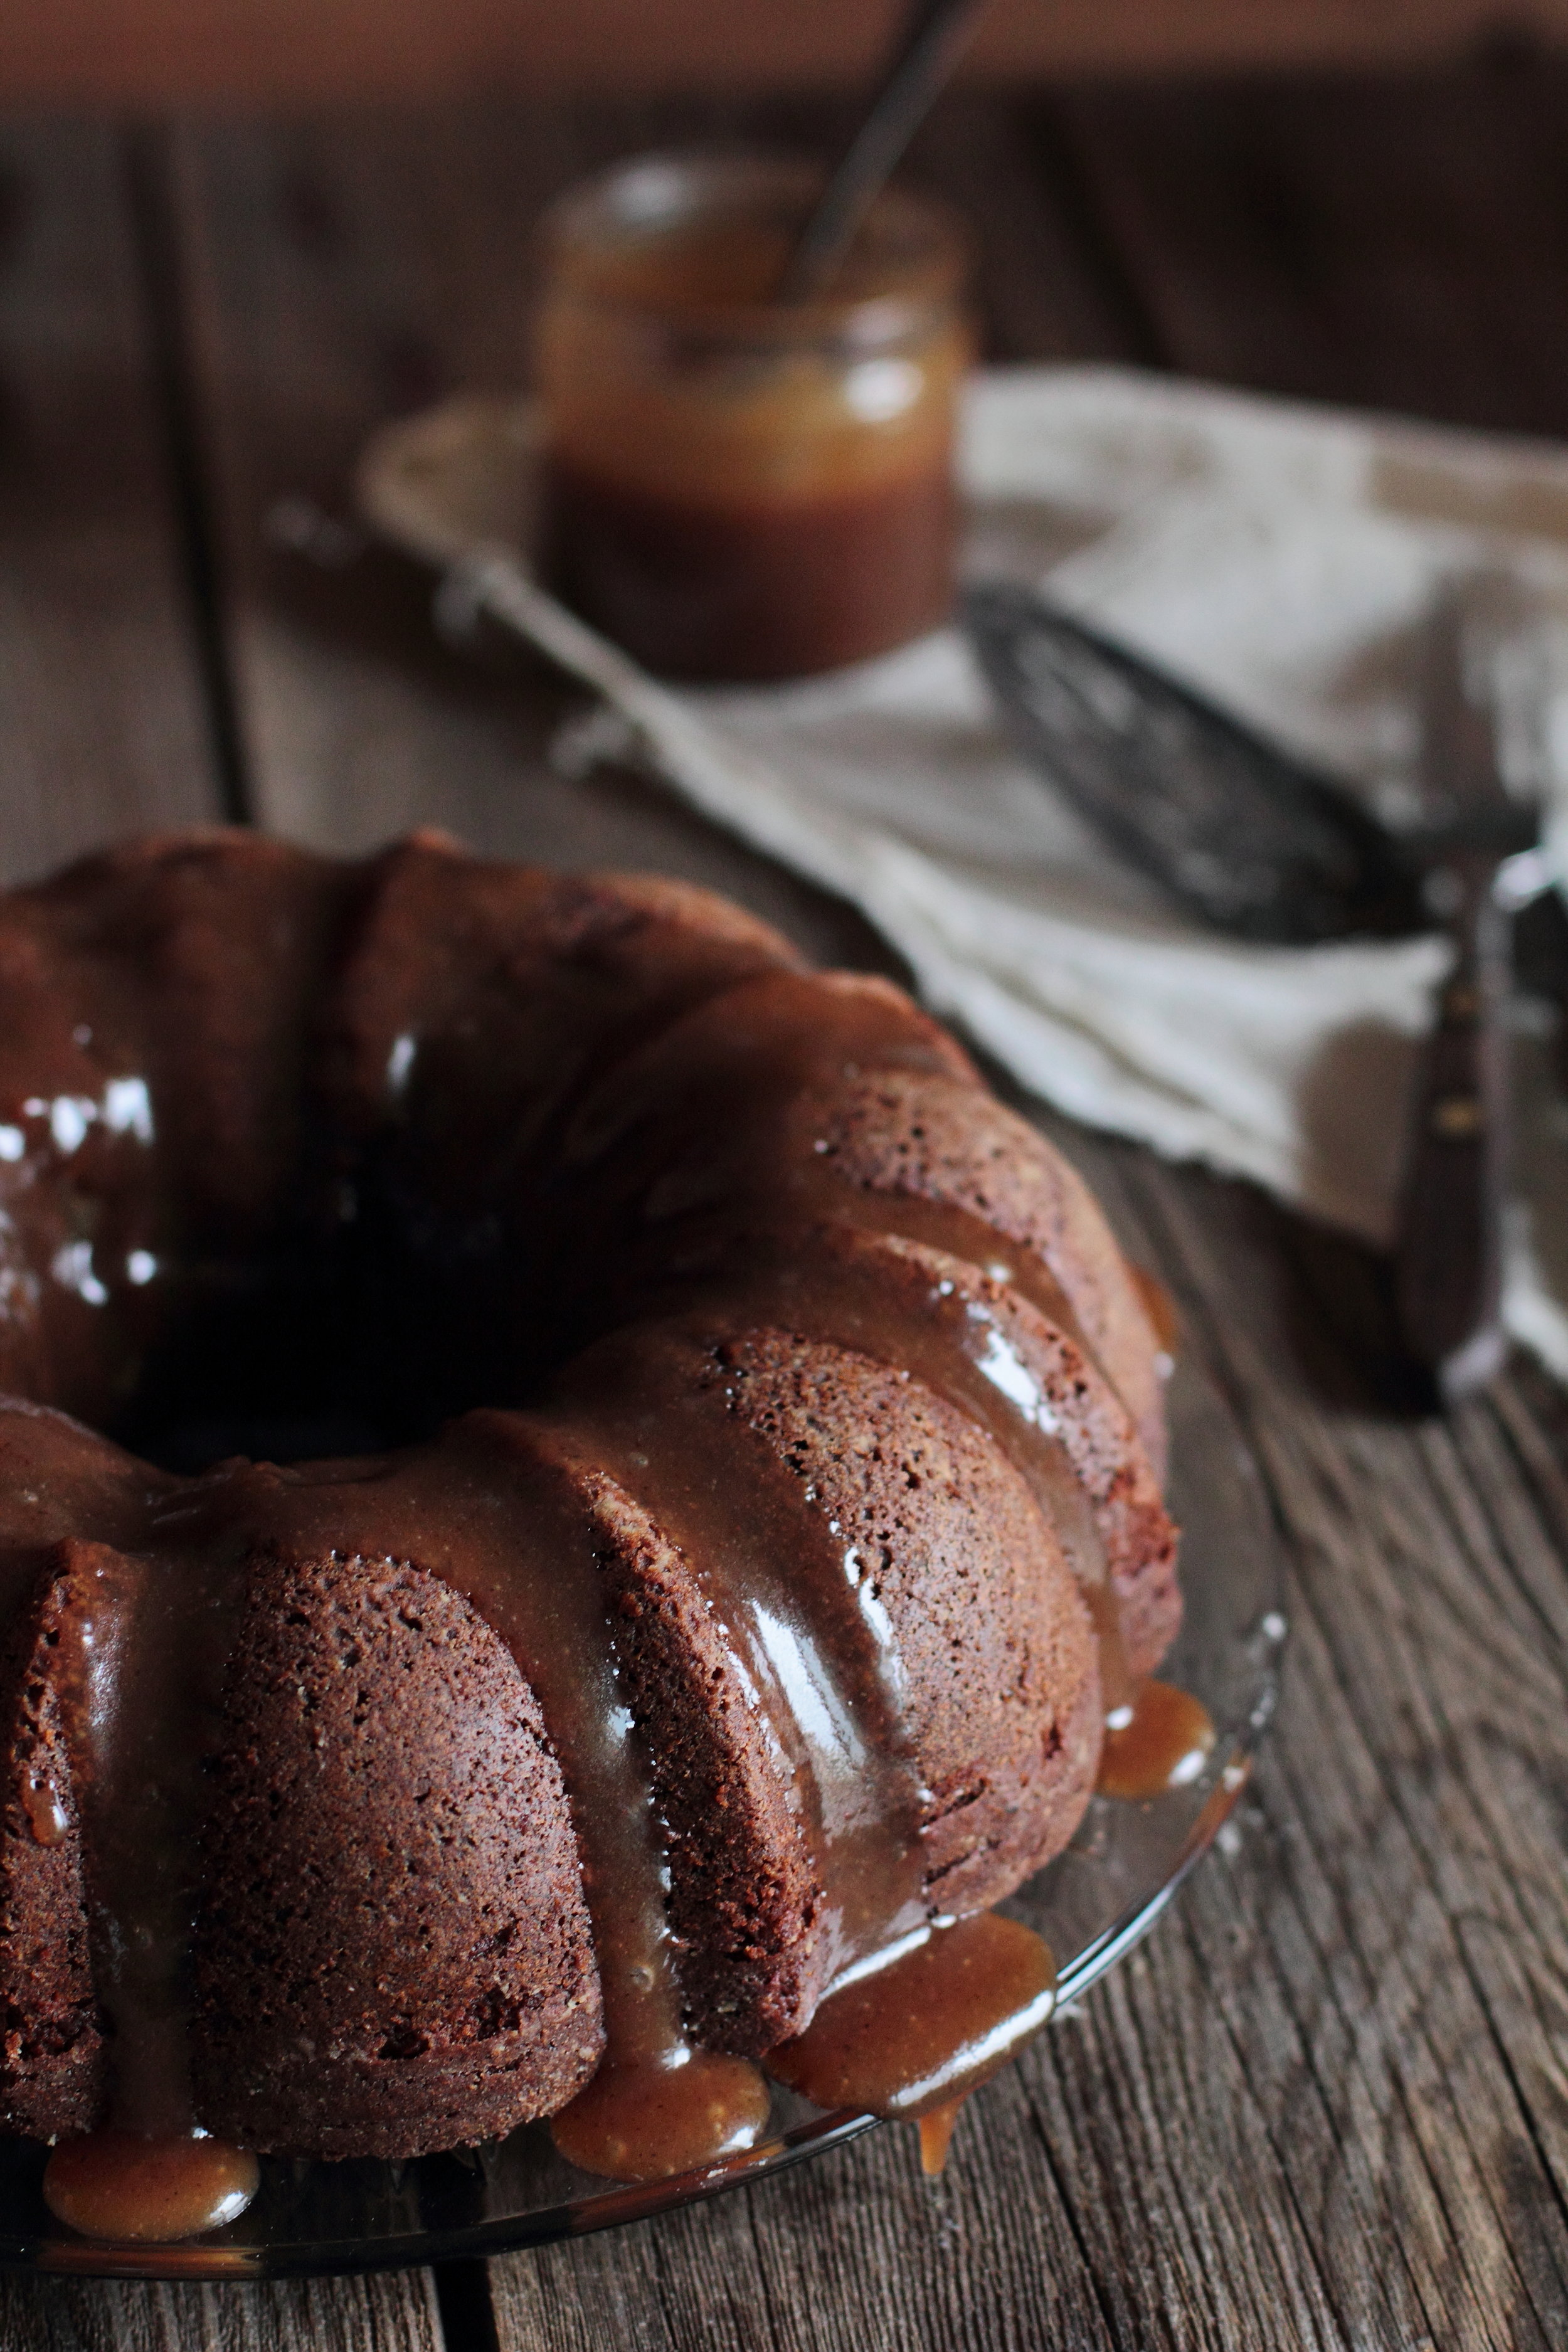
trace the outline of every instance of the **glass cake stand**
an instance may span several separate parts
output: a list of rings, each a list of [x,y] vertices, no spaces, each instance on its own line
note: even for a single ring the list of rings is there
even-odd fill
[[[36,2144],[0,2141],[0,2265],[92,2276],[222,2279],[362,2271],[500,2252],[580,2234],[687,2204],[770,2175],[873,2128],[878,2119],[859,2112],[824,2113],[776,2087],[769,2135],[757,2147],[700,2171],[635,2188],[610,2184],[579,2172],[557,2156],[544,2126],[528,2126],[499,2144],[401,2163],[263,2161],[260,2193],[237,2222],[201,2239],[162,2247],[89,2242],[56,2223],[41,2199],[43,2152]],[[1236,1423],[1214,1389],[1190,1366],[1180,1367],[1170,1386],[1173,1433],[1172,1505],[1182,1528],[1185,1626],[1162,1675],[1197,1695],[1211,1712],[1219,1736],[1205,1770],[1189,1785],[1144,1804],[1095,1798],[1070,1847],[1004,1906],[1046,1937],[1058,1963],[1058,2009],[1080,1996],[1144,1936],[1233,1809],[1248,1777],[1254,1746],[1273,1708],[1286,1621],[1281,1612],[1274,1538],[1256,1471]]]

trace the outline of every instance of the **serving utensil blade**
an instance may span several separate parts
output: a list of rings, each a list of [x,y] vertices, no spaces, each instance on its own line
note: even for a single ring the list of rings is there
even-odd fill
[[[1362,932],[1387,934],[1421,927],[1417,878],[1394,839],[1335,780],[1268,741],[1188,687],[1020,584],[987,582],[963,592],[960,615],[1016,747],[1118,849],[1201,920],[1234,935],[1268,944],[1305,945]]]

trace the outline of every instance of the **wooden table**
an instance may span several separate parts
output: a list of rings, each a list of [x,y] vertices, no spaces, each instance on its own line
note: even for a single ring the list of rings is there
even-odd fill
[[[448,2273],[232,2290],[0,2282],[0,2341],[12,2352],[88,2347],[641,2352],[894,2352],[1020,2347],[1500,2347],[1568,2345],[1568,1404],[1525,1364],[1447,1423],[1400,1420],[1378,1397],[1376,1267],[1253,1194],[1073,1131],[1066,1135],[1140,1255],[1162,1267],[1259,1454],[1289,1562],[1295,1631],[1285,1703],[1237,1827],[1142,1950],[975,2102],[942,2187],[921,2182],[910,2135],[888,2130],[765,2187],[638,2230]],[[830,109],[525,108],[159,130],[18,121],[0,134],[0,861],[16,877],[122,830],[228,815],[346,849],[432,821],[493,852],[669,867],[731,890],[832,959],[886,961],[858,923],[626,775],[567,782],[545,764],[561,691],[516,659],[476,669],[432,646],[422,583],[387,559],[324,568],[287,547],[296,492],[332,498],[367,426],[454,385],[512,383],[522,364],[531,221],[545,194],[595,160],[634,146],[740,127],[824,136]],[[1464,72],[1407,84],[1327,83],[962,96],[929,129],[918,162],[977,222],[992,351],[1005,356],[1102,356],[1493,425],[1568,433],[1568,70],[1503,50]]]

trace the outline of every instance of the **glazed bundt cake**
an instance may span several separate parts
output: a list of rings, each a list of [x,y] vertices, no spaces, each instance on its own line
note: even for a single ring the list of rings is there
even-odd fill
[[[1106,1710],[1158,1662],[1178,1622],[1173,1535],[1162,1503],[1159,1355],[1142,1297],[1087,1189],[1037,1133],[994,1101],[952,1038],[881,979],[807,971],[782,938],[735,908],[675,883],[487,865],[424,835],[359,865],[221,831],[136,843],[0,899],[0,1527],[9,1761],[0,1929],[4,2126],[47,2139],[116,2128],[300,2155],[405,2155],[480,2139],[558,2110],[566,2149],[609,2146],[635,2174],[637,2098],[678,2160],[741,2142],[758,2057],[799,2034],[845,1973],[942,1921],[992,1906],[1068,1840],[1094,1783]],[[572,2132],[620,2098],[619,2139]]]

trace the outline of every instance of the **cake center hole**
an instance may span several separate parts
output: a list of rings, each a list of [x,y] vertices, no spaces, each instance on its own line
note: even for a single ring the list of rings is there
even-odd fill
[[[363,1225],[328,1245],[280,1249],[248,1265],[185,1269],[156,1302],[162,1321],[121,1412],[101,1417],[106,1434],[163,1468],[186,1476],[234,1456],[284,1463],[370,1453],[418,1441],[475,1404],[526,1404],[573,1346],[523,1267],[501,1265],[500,1251],[478,1252],[462,1265],[426,1257]]]

